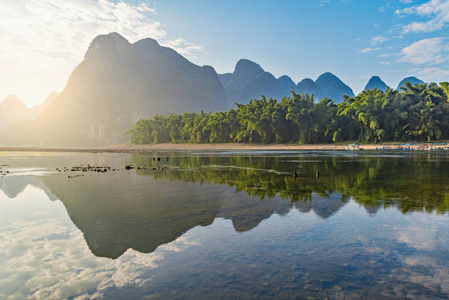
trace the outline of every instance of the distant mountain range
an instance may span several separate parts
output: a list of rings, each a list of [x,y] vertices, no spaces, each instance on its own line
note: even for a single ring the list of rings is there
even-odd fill
[[[113,144],[129,141],[125,133],[139,118],[150,118],[157,114],[168,114],[172,113],[221,111],[236,107],[234,103],[248,103],[250,99],[262,96],[280,98],[291,95],[291,91],[301,94],[314,94],[317,101],[326,97],[341,103],[343,95],[354,96],[353,90],[332,73],[324,73],[314,80],[307,78],[295,84],[291,78],[285,75],[277,78],[252,61],[244,59],[238,61],[233,73],[219,74],[210,66],[198,66],[190,62],[171,48],[161,46],[153,39],[144,39],[132,44],[118,33],[97,36],[88,48],[83,61],[73,71],[64,89],[60,94],[52,93],[43,104],[28,109],[23,101],[12,95],[7,97],[0,105],[0,129],[8,128],[0,134],[0,142],[4,145],[64,146],[79,147]],[[385,89],[385,84],[377,77],[373,77],[367,87]],[[406,79],[413,83],[422,81],[413,77]]]
[[[247,59],[242,59],[237,62],[233,73],[219,74],[218,75],[226,93],[229,108],[235,108],[234,103],[247,104],[252,98],[258,98],[262,95],[279,99],[286,96],[291,96],[291,91],[300,94],[307,94],[315,96],[315,101],[318,101],[326,97],[333,100],[337,103],[343,102],[343,95],[354,97],[352,89],[333,74],[328,72],[321,74],[315,81],[309,78],[306,78],[296,84],[289,76],[284,75],[276,79],[271,73],[267,72],[259,65]],[[386,92],[387,85],[377,76],[373,76],[368,82],[364,89],[372,89],[376,88]],[[409,81],[413,84],[423,83],[423,81],[414,77],[407,77],[400,82],[397,88],[405,86],[405,82]]]
[[[219,77],[226,93],[230,109],[236,103],[247,104],[251,98],[258,98],[262,95],[280,99],[285,96],[291,96],[291,91],[301,94],[314,94],[317,100],[327,97],[340,103],[343,100],[342,95],[354,96],[352,89],[341,81],[338,77],[328,72],[320,75],[316,81],[309,79],[305,79],[296,85],[291,78],[285,75],[277,79],[270,73],[265,71],[261,66],[247,59],[242,59],[237,62],[233,73],[219,74]]]

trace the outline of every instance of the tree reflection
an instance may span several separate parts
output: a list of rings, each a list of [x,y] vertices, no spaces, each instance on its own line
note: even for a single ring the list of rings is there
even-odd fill
[[[317,155],[279,156],[271,155],[263,156],[253,155],[241,156],[233,155],[224,157],[216,155],[204,156],[187,156],[176,158],[175,164],[179,169],[166,172],[157,172],[138,170],[138,174],[152,176],[156,179],[168,179],[177,181],[222,184],[234,187],[237,192],[244,191],[250,196],[261,200],[273,198],[277,195],[293,203],[310,202],[314,193],[324,198],[329,197],[335,193],[342,194],[341,201],[346,202],[351,197],[366,208],[368,212],[375,213],[378,209],[394,207],[405,213],[416,211],[446,213],[449,208],[449,173],[445,153],[438,153],[429,157],[424,154],[413,154],[410,158],[405,155],[381,155],[364,155],[348,156],[344,155],[322,156]],[[152,163],[135,154],[132,159],[133,164]],[[320,178],[315,177],[316,170],[320,170]]]

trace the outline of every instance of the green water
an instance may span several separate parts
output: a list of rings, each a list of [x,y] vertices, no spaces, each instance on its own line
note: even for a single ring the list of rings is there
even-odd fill
[[[23,299],[89,299],[94,298],[123,299],[144,298],[167,299],[254,298],[371,299],[406,298],[449,298],[449,156],[444,152],[357,151],[232,152],[179,152],[136,155],[126,154],[72,154],[0,153],[0,298]],[[107,173],[57,171],[87,164],[112,167]],[[152,168],[164,166],[163,170],[137,170],[150,164]],[[124,170],[124,165],[134,165],[136,169]]]

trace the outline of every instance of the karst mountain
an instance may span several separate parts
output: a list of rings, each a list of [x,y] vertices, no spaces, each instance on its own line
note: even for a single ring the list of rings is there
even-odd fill
[[[98,36],[91,42],[81,62],[72,72],[64,89],[60,94],[53,93],[40,105],[29,108],[19,99],[13,95],[7,97],[0,105],[0,144],[6,146],[18,145],[54,147],[87,147],[116,144],[129,141],[126,131],[131,129],[137,120],[162,115],[198,112],[224,111],[236,107],[235,103],[247,104],[253,98],[259,99],[261,95],[278,99],[291,95],[291,93],[315,95],[315,102],[326,97],[338,103],[343,102],[343,95],[354,97],[353,90],[334,74],[327,72],[322,74],[316,80],[305,78],[296,84],[287,74],[277,78],[262,68],[259,64],[247,59],[237,61],[233,73],[217,74],[213,67],[195,65],[171,48],[161,46],[156,40],[149,38],[132,43],[116,32]],[[367,88],[376,88],[384,90],[387,86],[376,76],[367,84]],[[415,77],[409,77],[399,84],[398,88],[409,80],[412,84],[423,82]]]

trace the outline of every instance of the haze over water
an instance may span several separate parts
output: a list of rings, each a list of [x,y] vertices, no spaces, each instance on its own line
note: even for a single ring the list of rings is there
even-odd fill
[[[447,155],[445,151],[425,152],[351,152],[319,151],[236,152],[160,153],[141,155],[119,154],[65,154],[3,153],[0,158],[2,175],[0,179],[0,298],[101,298],[116,299],[149,297],[162,298],[303,298],[307,297],[339,299],[352,297],[375,298],[448,298],[449,289],[449,221],[447,213],[449,202]],[[55,170],[88,164],[112,167],[109,172],[59,172]],[[144,167],[150,165],[158,170],[122,170],[125,164]],[[315,171],[320,169],[320,178],[316,178]],[[154,161],[153,157],[162,157],[161,161]]]

